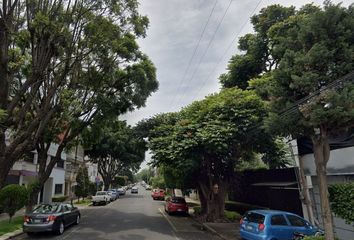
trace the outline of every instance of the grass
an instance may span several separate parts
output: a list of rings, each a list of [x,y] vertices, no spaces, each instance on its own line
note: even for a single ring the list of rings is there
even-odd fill
[[[78,201],[74,201],[73,204],[76,205],[89,205],[91,202],[91,200],[87,199],[82,200],[82,199]]]
[[[5,234],[8,233],[15,231],[22,228],[23,220],[23,216],[19,216],[12,219],[11,223],[7,220],[0,221],[0,236]]]

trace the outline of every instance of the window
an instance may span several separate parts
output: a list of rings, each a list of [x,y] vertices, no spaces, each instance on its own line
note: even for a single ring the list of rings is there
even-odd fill
[[[271,225],[283,226],[287,226],[288,225],[286,221],[286,220],[283,215],[273,215],[271,218]]]
[[[60,168],[64,168],[64,160],[61,160],[57,162],[57,167]]]
[[[63,192],[63,184],[55,184],[55,194],[62,194]]]
[[[300,218],[296,216],[292,215],[287,215],[287,217],[289,221],[292,226],[303,227],[307,226],[307,222]]]
[[[255,223],[260,224],[264,223],[265,216],[257,213],[251,213],[253,212],[249,213],[245,216],[245,217],[248,222],[252,222]]]

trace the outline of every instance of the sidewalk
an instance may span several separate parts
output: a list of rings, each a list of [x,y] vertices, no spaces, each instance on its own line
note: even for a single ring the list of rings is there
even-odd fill
[[[241,238],[239,232],[239,228],[240,228],[238,223],[202,223],[203,228],[208,231],[218,236],[222,239],[227,240],[241,240]],[[192,199],[186,196],[185,199],[187,203],[196,204],[196,205],[200,205],[200,201]],[[191,209],[190,209],[190,210],[194,211]]]
[[[237,223],[203,223],[203,227],[207,230],[217,235],[221,238],[225,240],[241,240],[241,238],[239,232],[239,224]]]

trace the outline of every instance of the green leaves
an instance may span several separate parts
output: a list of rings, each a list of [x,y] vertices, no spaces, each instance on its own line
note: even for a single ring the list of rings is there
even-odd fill
[[[337,184],[329,186],[329,192],[330,196],[331,208],[336,215],[344,219],[347,223],[348,224],[352,224],[354,221],[354,211],[353,207],[354,203],[354,183],[345,183],[341,184]]]

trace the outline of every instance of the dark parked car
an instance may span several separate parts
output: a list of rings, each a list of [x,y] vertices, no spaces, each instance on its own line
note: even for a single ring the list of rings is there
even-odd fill
[[[186,202],[184,198],[182,197],[168,197],[166,201],[165,210],[168,214],[175,213],[179,213],[188,214],[188,207]]]
[[[299,216],[289,212],[280,211],[272,210],[253,210],[246,213],[240,221],[240,233],[242,238],[248,240],[267,240],[280,239],[289,240],[293,239],[295,233],[300,233],[306,236],[318,236],[323,234],[323,231]]]
[[[35,208],[32,212],[25,215],[24,220],[23,227],[23,231],[30,235],[37,232],[53,232],[59,235],[63,233],[65,228],[73,224],[79,224],[80,220],[80,213],[77,207],[74,207],[73,205],[65,203],[55,203],[51,204],[42,204]]]

